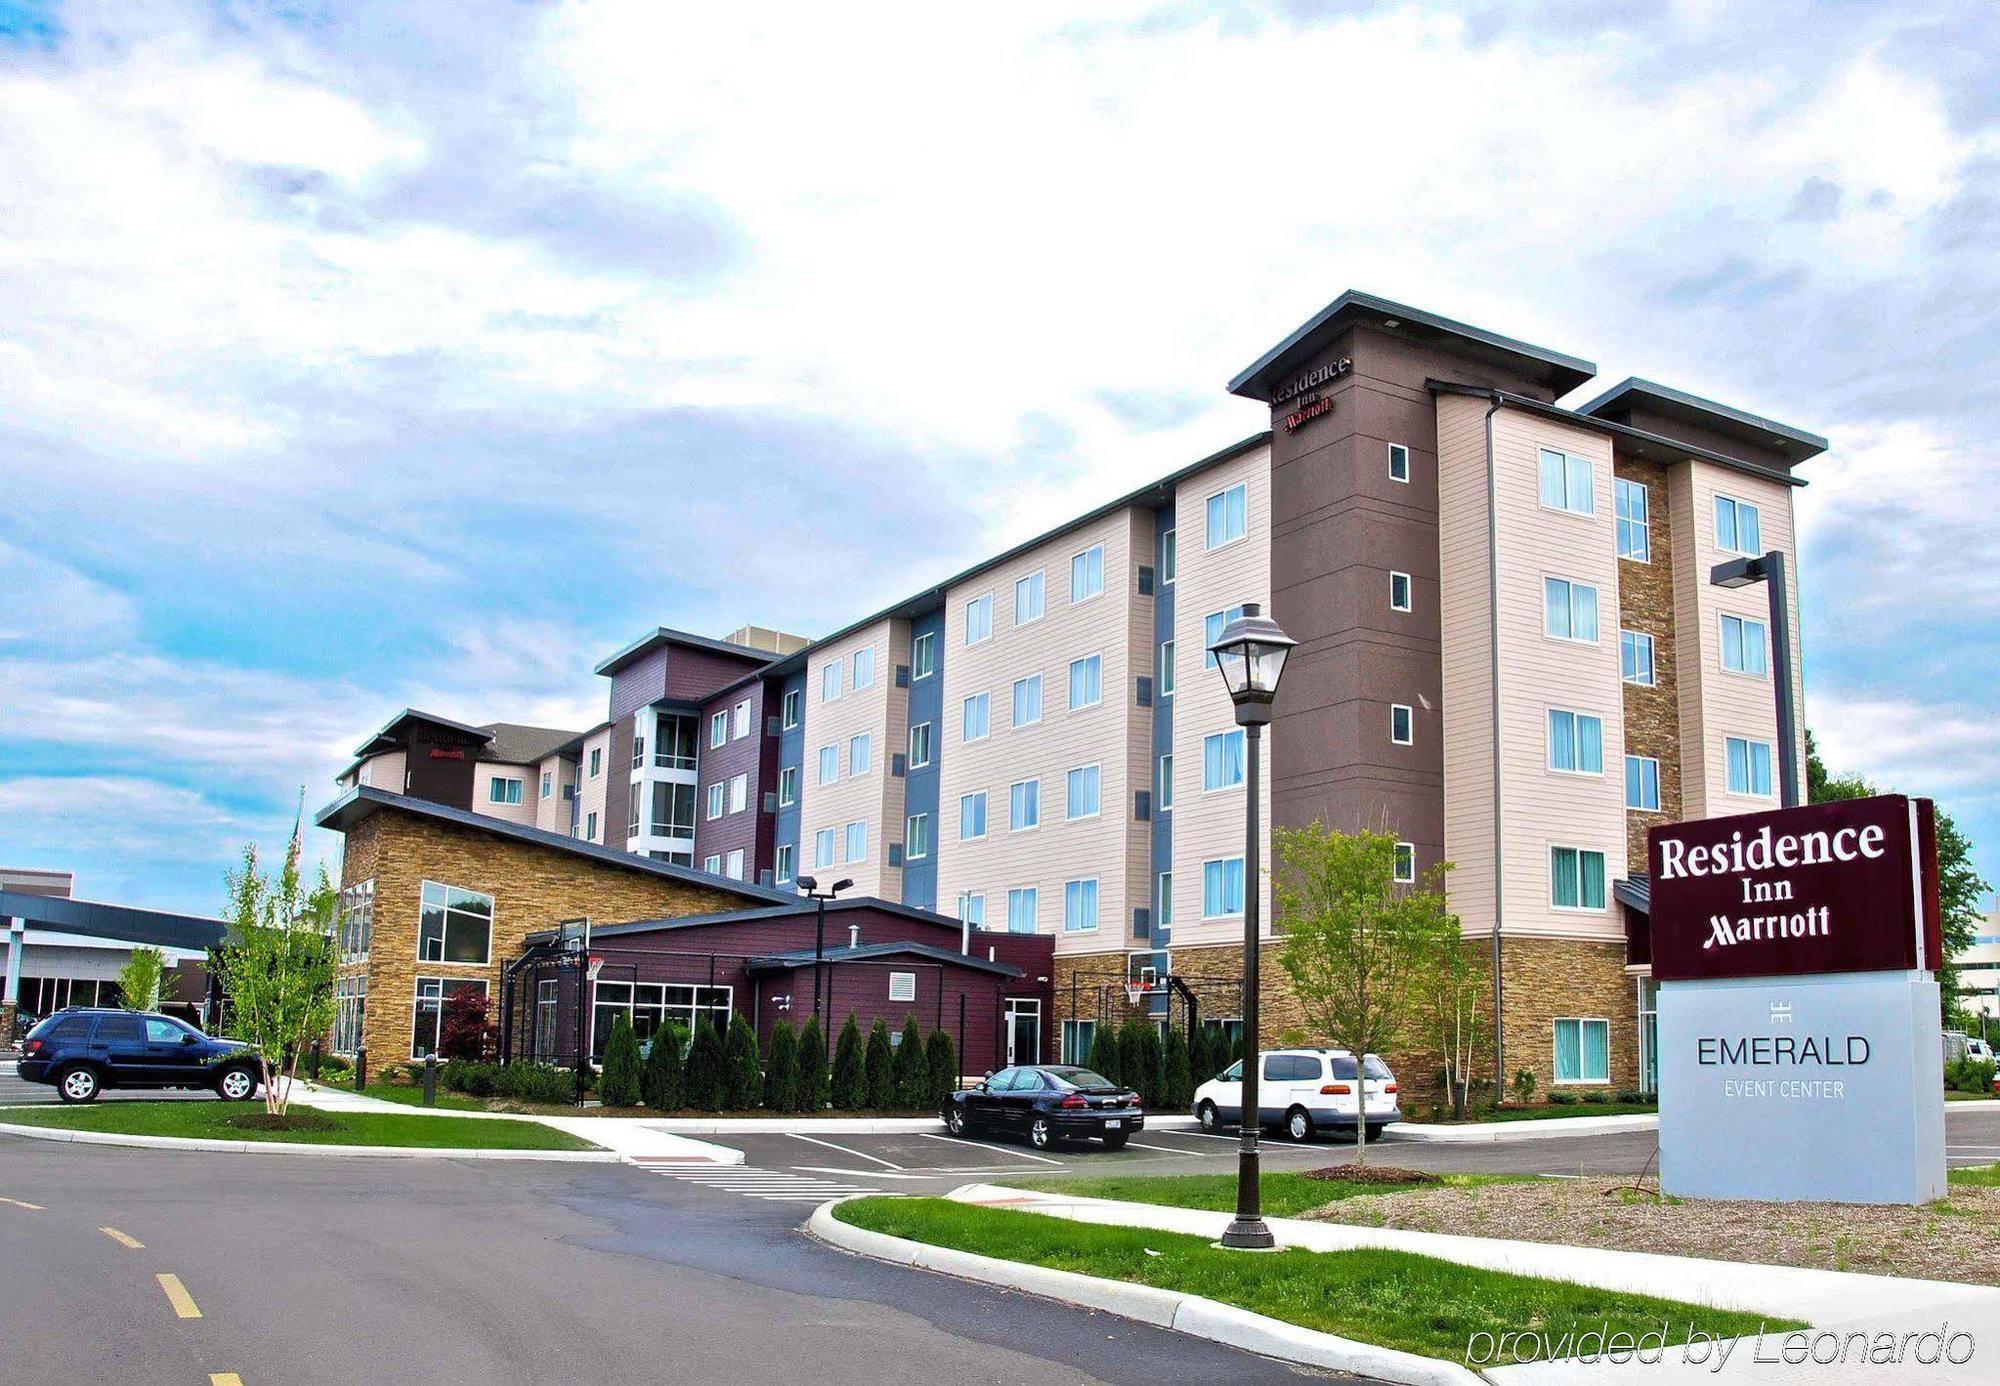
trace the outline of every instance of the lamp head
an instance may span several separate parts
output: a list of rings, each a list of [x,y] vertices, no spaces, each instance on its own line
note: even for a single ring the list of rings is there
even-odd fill
[[[1768,573],[1766,559],[1762,556],[1745,556],[1715,565],[1711,571],[1711,584],[1731,590],[1766,580]]]
[[[795,878],[795,884],[803,891],[809,894],[817,890],[818,883],[815,877],[802,875]]]
[[[837,894],[841,891],[852,887],[855,884],[851,878],[844,878],[834,883],[830,889],[831,893]]]
[[[1245,604],[1241,615],[1228,623],[1208,649],[1215,657],[1240,722],[1267,722],[1289,652],[1297,644],[1273,621],[1262,616],[1259,604]]]

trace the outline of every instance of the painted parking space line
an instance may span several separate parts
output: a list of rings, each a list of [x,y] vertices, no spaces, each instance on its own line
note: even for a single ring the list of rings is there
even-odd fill
[[[1006,1155],[1060,1167],[1064,1162],[1023,1151],[1015,1150],[961,1137],[951,1137],[926,1133],[919,1133],[925,1138],[956,1146],[966,1146],[989,1150]]]
[[[788,1133],[792,1139],[810,1143],[872,1162],[890,1170],[901,1170],[906,1167],[878,1156],[825,1140],[796,1133]]]
[[[159,1273],[156,1278],[177,1316],[182,1319],[195,1319],[203,1316],[189,1293],[176,1275],[169,1273]]]
[[[767,1170],[744,1166],[706,1170],[653,1168],[650,1172],[665,1178],[767,1202],[821,1203],[831,1198],[880,1194],[883,1190],[869,1185],[809,1177],[778,1170]]]
[[[209,1373],[210,1386],[243,1386],[242,1380],[238,1374],[233,1372],[225,1372],[221,1373]]]
[[[144,1244],[125,1233],[113,1227],[105,1226],[97,1229],[114,1241],[129,1249],[144,1249]]]
[[[45,1210],[40,1205],[8,1197],[0,1197],[0,1203],[26,1210],[37,1211]]]
[[[1155,1151],[1173,1155],[1182,1156],[1198,1152],[1182,1148],[1151,1144],[1135,1140],[1128,1140],[1126,1144],[1128,1148],[1134,1148]]]

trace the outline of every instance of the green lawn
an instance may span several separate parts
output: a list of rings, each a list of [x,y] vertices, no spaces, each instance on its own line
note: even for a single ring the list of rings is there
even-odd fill
[[[1204,1238],[1150,1230],[1079,1223],[1032,1213],[969,1206],[931,1198],[866,1198],[837,1205],[834,1216],[859,1227],[949,1248],[1199,1295],[1312,1329],[1459,1362],[1472,1334],[1536,1329],[1559,1336],[1566,1331],[1652,1332],[1668,1321],[1677,1336],[1692,1328],[1725,1337],[1805,1326],[1797,1322],[1469,1267],[1410,1253],[1370,1249],[1329,1253],[1294,1249],[1253,1255],[1216,1249]]]
[[[1008,1183],[1057,1194],[1231,1212],[1236,1206],[1236,1174],[1219,1174],[1012,1179]],[[1264,1172],[1260,1182],[1262,1211],[1269,1216],[1292,1216],[1345,1198],[1439,1186],[1408,1183],[1366,1185],[1313,1179],[1299,1173]],[[1443,1185],[1461,1187],[1527,1179],[1535,1176],[1479,1175],[1445,1175]]]
[[[470,1121],[428,1115],[392,1113],[320,1112],[295,1102],[292,1112],[322,1117],[333,1124],[325,1130],[267,1131],[230,1126],[229,1119],[262,1113],[262,1104],[197,1101],[132,1102],[120,1101],[89,1106],[8,1110],[0,1115],[0,1122],[109,1133],[324,1145],[368,1145],[426,1148],[579,1151],[599,1148],[593,1143],[540,1123],[502,1119]]]
[[[1657,1103],[1580,1103],[1566,1105],[1543,1104],[1528,1106],[1505,1106],[1482,1114],[1475,1119],[1479,1121],[1518,1121],[1616,1115],[1657,1114]]]
[[[1957,1101],[1982,1101],[1993,1100],[1996,1094],[1992,1093],[1978,1093],[1947,1089],[1944,1093],[1945,1098],[1948,1102]]]
[[[365,1096],[414,1107],[422,1105],[422,1087],[408,1085],[372,1083],[365,1090]],[[441,1110],[482,1111],[488,1108],[483,1100],[447,1090],[440,1085],[436,1092],[436,1108]],[[322,1082],[319,1086],[342,1092],[354,1092],[351,1083],[334,1083]]]
[[[1983,1166],[1955,1168],[1948,1169],[1948,1183],[1969,1186],[2000,1187],[2000,1162]]]

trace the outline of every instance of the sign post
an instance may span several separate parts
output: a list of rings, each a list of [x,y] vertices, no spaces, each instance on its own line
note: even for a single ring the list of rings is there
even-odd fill
[[[1934,811],[1930,801],[1887,796],[1655,827],[1649,838],[1651,951],[1658,998],[1661,1189],[1683,1197],[1895,1203],[1925,1203],[1946,1193],[1938,983],[1942,946],[1936,879]]]

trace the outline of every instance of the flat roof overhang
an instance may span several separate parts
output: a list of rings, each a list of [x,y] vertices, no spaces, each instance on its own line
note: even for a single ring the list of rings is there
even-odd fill
[[[406,707],[393,717],[359,746],[353,754],[359,759],[402,744],[409,724],[418,723],[446,730],[464,737],[480,745],[486,745],[494,739],[493,734],[484,729]]]
[[[0,890],[0,917],[25,919],[32,927],[52,932],[92,936],[130,943],[193,952],[205,951],[221,943],[228,933],[227,923],[218,919],[70,898]]]
[[[754,649],[666,627],[657,627],[599,662],[593,669],[594,674],[610,676],[662,648],[675,645],[743,659],[761,666],[780,658],[772,652]]]
[[[1630,377],[1578,408],[1579,413],[1600,416],[1623,413],[1634,408],[1726,437],[1781,457],[1789,467],[1825,452],[1831,446],[1824,437],[1645,379]]]

